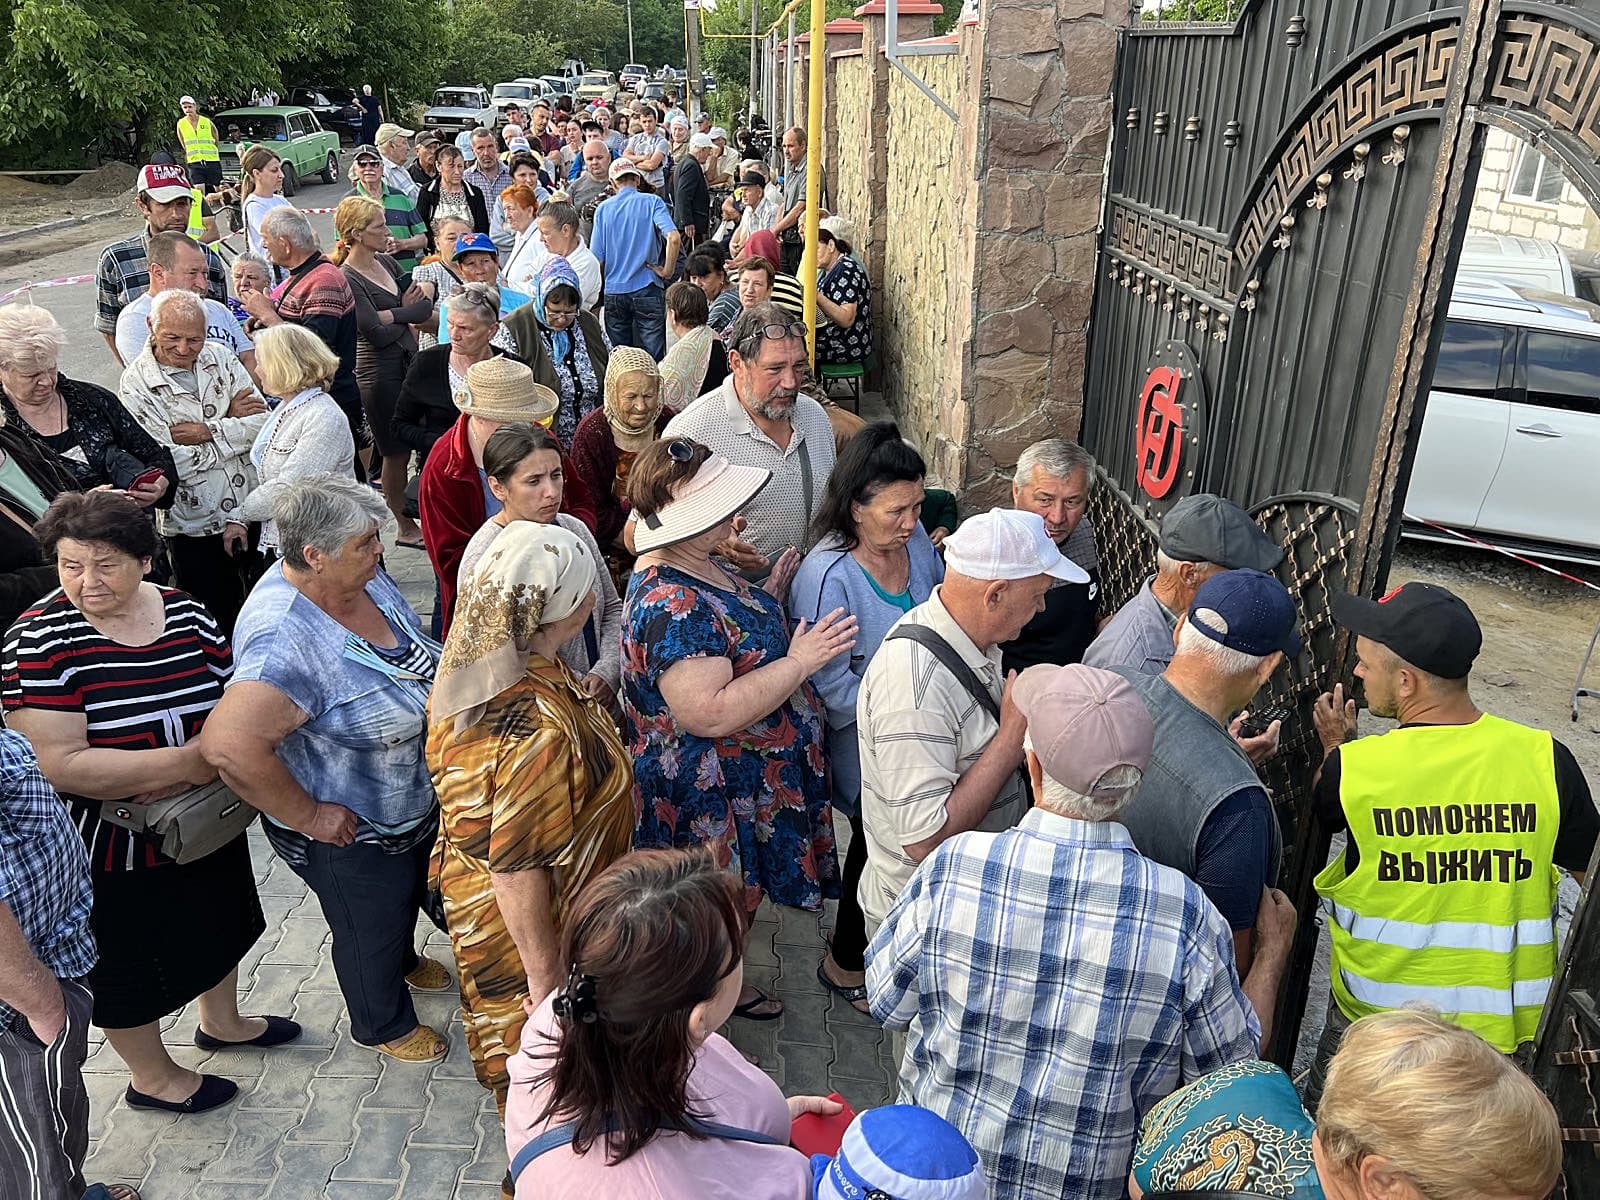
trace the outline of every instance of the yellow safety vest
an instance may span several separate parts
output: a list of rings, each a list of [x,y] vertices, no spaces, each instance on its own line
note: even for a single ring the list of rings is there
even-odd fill
[[[195,185],[191,189],[192,203],[189,211],[188,222],[186,232],[188,236],[197,241],[203,242],[205,231],[203,213],[204,203],[202,189]]]
[[[1551,734],[1485,714],[1470,725],[1418,726],[1360,739],[1340,749],[1340,800],[1360,856],[1355,870],[1347,876],[1343,854],[1314,880],[1330,918],[1332,991],[1342,1012],[1352,1019],[1422,1001],[1507,1054],[1534,1037],[1557,963],[1553,912],[1559,875],[1552,858],[1560,819]]]
[[[177,132],[184,149],[186,163],[220,162],[220,156],[216,128],[208,117],[199,115],[192,127],[186,117],[180,118],[177,124]]]

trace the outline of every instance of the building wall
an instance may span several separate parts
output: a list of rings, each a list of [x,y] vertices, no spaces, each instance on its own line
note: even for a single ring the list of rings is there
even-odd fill
[[[1547,239],[1573,249],[1600,249],[1600,219],[1570,182],[1564,182],[1556,201],[1546,204],[1510,194],[1522,141],[1508,131],[1492,126],[1487,132],[1483,158],[1468,225],[1474,231]]]
[[[857,54],[833,58],[830,63],[829,102],[834,114],[828,128],[831,135],[829,177],[831,210],[859,224],[867,219],[870,209],[868,162],[864,152],[865,141],[869,134],[869,115],[867,111],[867,66],[861,55]]]
[[[890,114],[885,198],[886,229],[881,280],[876,280],[880,300],[877,331],[885,397],[896,413],[906,436],[932,454],[952,397],[945,369],[945,351],[952,324],[948,307],[953,244],[957,238],[958,206],[965,193],[965,173],[956,168],[956,126],[902,74],[892,70],[889,77]],[[949,103],[956,104],[961,89],[962,61],[958,54],[918,57],[913,64],[925,82]]]

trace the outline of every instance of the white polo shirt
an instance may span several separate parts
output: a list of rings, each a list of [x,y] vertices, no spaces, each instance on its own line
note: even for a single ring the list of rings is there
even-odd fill
[[[700,442],[734,463],[772,470],[773,478],[742,512],[748,524],[743,537],[770,559],[790,546],[806,552],[812,544],[811,523],[820,510],[836,456],[832,425],[822,406],[805,394],[797,397],[791,416],[793,435],[783,449],[758,428],[735,394],[733,377],[729,376],[719,387],[697,399],[668,422],[663,437],[684,436]]]
[[[116,348],[125,365],[131,364],[140,356],[150,336],[148,320],[154,297],[147,292],[124,307],[118,317],[115,332]],[[207,322],[206,339],[229,347],[235,354],[242,354],[253,349],[253,342],[244,332],[238,320],[226,306],[207,297],[201,299]]]
[[[904,848],[933,836],[945,823],[949,796],[964,773],[977,761],[998,731],[998,723],[928,649],[913,640],[891,638],[901,625],[924,625],[941,636],[985,684],[998,705],[1003,689],[1000,649],[980,650],[943,606],[940,585],[927,600],[897,620],[869,662],[858,692],[857,715],[861,781],[861,812],[868,854],[857,896],[871,932],[885,919],[892,904],[918,866]],[[1013,827],[1026,810],[1027,800],[1019,774],[1014,771],[976,829],[993,832]]]

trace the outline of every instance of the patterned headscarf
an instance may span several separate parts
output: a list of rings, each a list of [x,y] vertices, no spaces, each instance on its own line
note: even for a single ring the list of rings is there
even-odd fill
[[[575,269],[564,256],[552,255],[545,260],[537,276],[534,304],[535,315],[541,325],[549,329],[546,308],[548,296],[555,288],[563,284],[571,286],[581,299],[582,292],[581,283]],[[571,329],[559,332],[551,330],[552,356],[558,362],[564,361],[571,352]]]
[[[655,426],[660,414],[663,391],[658,388],[656,410],[638,426],[629,425],[625,416],[616,408],[622,378],[629,373],[640,372],[661,379],[661,374],[654,359],[645,351],[636,347],[620,345],[614,347],[607,365],[604,394],[604,410],[618,449],[635,452],[642,450],[655,439]]]
[[[570,616],[594,590],[597,566],[583,540],[560,526],[512,520],[491,545],[469,577],[462,580],[454,620],[441,655],[430,703],[430,720],[437,721],[455,716],[457,731],[464,730],[481,718],[486,704],[521,679],[529,662],[528,642],[540,628]]]

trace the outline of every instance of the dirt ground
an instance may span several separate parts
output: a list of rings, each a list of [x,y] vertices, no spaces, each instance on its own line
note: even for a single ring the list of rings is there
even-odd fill
[[[115,205],[131,209],[135,168],[124,163],[110,163],[97,170],[76,176],[36,177],[0,176],[0,232],[18,230],[60,219],[100,211]],[[30,253],[38,253],[38,246],[30,246]]]

